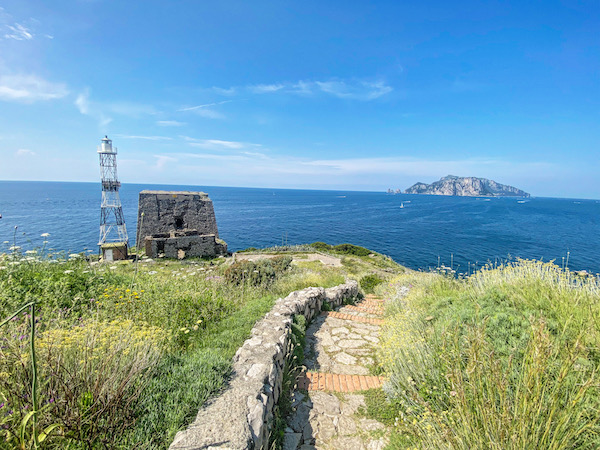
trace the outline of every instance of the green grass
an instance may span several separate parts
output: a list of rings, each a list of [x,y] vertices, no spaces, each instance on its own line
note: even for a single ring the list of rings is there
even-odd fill
[[[597,319],[600,307],[600,293],[598,279],[578,277],[551,264],[534,261],[519,261],[496,268],[486,267],[466,280],[423,273],[406,273],[385,288],[393,300],[387,308],[387,321],[383,331],[380,359],[389,379],[385,389],[396,416],[390,447],[395,448],[489,448],[496,449],[539,448],[597,448],[600,444],[600,400],[598,379],[600,332]],[[411,286],[407,296],[400,295],[402,286]],[[381,414],[375,410],[371,410],[374,417]]]
[[[137,415],[140,419],[127,437],[127,444],[145,447],[165,448],[173,439],[177,431],[193,420],[202,404],[209,398],[223,388],[230,372],[232,358],[237,350],[248,336],[254,323],[270,310],[274,302],[274,296],[267,296],[262,298],[251,300],[240,309],[221,321],[209,324],[195,339],[191,350],[179,355],[169,355],[157,369],[151,381],[142,394],[142,400],[138,406]]]

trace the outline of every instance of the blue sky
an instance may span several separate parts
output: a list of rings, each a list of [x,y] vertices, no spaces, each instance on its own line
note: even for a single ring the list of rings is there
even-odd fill
[[[406,188],[417,181],[430,182],[448,174],[485,177],[516,186],[538,196],[600,198],[600,32],[600,3],[596,1],[410,2],[284,1],[190,1],[0,0],[0,180],[96,181],[99,177],[96,147],[105,133],[119,149],[119,176],[123,182],[264,187],[375,190]]]

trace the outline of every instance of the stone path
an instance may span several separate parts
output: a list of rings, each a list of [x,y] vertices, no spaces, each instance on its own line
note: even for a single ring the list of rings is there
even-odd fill
[[[360,414],[359,409],[366,407],[361,391],[382,386],[383,378],[371,375],[369,369],[374,364],[373,355],[379,340],[379,329],[382,322],[383,300],[374,296],[368,296],[357,305],[342,306],[338,311],[325,312],[313,320],[306,332],[305,363],[307,371],[298,378],[297,389],[292,395],[292,405],[295,411],[289,418],[285,436],[284,450],[328,449],[369,450],[382,449],[387,443],[384,425]]]
[[[341,258],[319,253],[301,253],[297,254],[291,254],[294,262],[311,261],[320,261],[323,265],[333,267],[342,267]],[[259,254],[249,253],[235,253],[232,262],[241,260],[256,261],[262,259],[270,259],[283,255],[279,254],[257,253]]]

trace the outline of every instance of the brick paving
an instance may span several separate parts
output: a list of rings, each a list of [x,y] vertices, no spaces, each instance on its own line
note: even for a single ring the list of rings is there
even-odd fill
[[[299,389],[311,391],[348,392],[357,392],[381,387],[384,381],[384,377],[357,375],[336,374],[313,372],[305,372],[299,376],[297,383]]]
[[[376,325],[381,325],[384,321],[381,319],[369,317],[363,317],[341,312],[335,311],[331,311],[327,312],[324,312],[320,315],[344,320],[349,320]]]

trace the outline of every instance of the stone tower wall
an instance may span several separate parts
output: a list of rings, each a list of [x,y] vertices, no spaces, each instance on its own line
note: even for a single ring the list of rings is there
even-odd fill
[[[139,197],[137,240],[137,247],[143,248],[145,241],[145,237],[180,230],[197,230],[199,235],[213,235],[218,239],[218,230],[212,202],[206,193],[200,192],[178,191],[157,191],[145,190],[140,192]],[[142,212],[144,216],[142,221]]]

